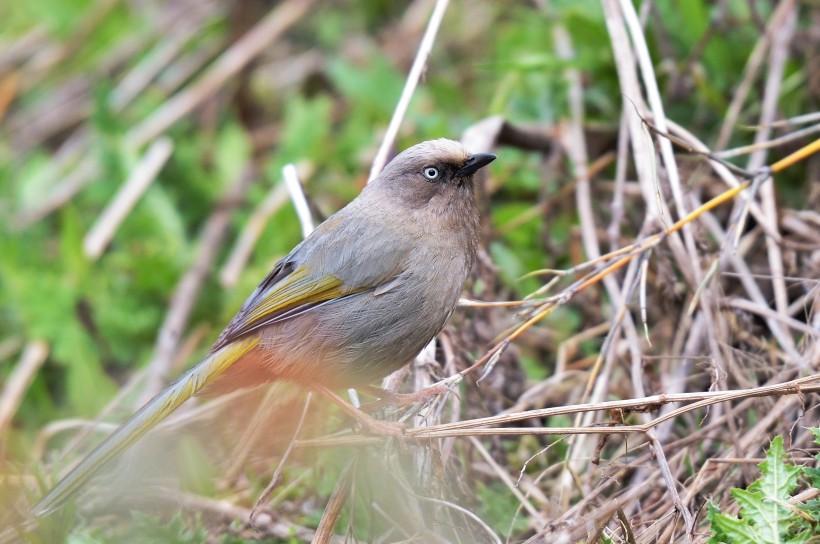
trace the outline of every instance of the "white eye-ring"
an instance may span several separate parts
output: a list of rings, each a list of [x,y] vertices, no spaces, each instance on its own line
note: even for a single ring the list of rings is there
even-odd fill
[[[430,166],[428,166],[423,169],[423,173],[424,177],[431,181],[437,180],[440,174],[437,168]]]

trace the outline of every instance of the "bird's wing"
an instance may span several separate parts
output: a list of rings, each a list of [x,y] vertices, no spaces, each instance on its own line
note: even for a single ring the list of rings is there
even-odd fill
[[[384,222],[369,220],[367,215],[350,216],[353,203],[325,221],[287,256],[281,260],[248,298],[214,344],[213,352],[268,325],[295,317],[319,305],[331,304],[338,299],[384,288],[388,290],[402,280],[411,246],[404,231]],[[363,241],[372,238],[381,240],[378,251],[362,251]]]
[[[376,285],[345,286],[342,280],[329,274],[319,275],[312,274],[308,265],[297,266],[290,262],[284,261],[279,263],[250,296],[241,309],[221,334],[212,350],[215,351],[267,325],[291,318],[321,304],[376,288]]]

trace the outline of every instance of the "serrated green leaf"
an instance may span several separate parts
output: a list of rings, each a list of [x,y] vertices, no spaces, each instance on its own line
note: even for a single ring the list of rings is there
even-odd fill
[[[713,533],[712,537],[708,540],[709,544],[752,544],[757,542],[756,536],[748,526],[743,521],[733,517],[717,513],[710,510],[708,517]]]
[[[785,453],[782,436],[774,438],[763,462],[759,466],[763,476],[752,484],[745,490],[734,488],[731,492],[735,500],[740,506],[740,517],[736,518],[720,514],[718,509],[710,503],[707,517],[711,523],[712,534],[709,543],[758,543],[797,544],[807,541],[811,536],[812,528],[806,520],[787,507],[786,503],[797,486],[797,479],[804,469],[785,462]]]
[[[760,492],[751,492],[739,489],[732,489],[732,495],[740,506],[743,523],[753,528],[761,542],[778,542],[781,536],[785,535],[791,513],[776,502],[769,500]]]
[[[803,469],[784,462],[785,453],[782,436],[777,436],[772,442],[766,456],[766,460],[759,465],[763,477],[748,487],[752,490],[760,490],[766,498],[773,498],[786,501],[798,484],[797,479]]]

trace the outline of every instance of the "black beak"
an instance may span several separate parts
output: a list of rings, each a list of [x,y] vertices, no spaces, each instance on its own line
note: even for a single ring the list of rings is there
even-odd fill
[[[464,164],[460,169],[456,171],[456,177],[462,177],[474,174],[476,171],[490,163],[498,157],[496,155],[488,153],[477,153],[469,156]]]

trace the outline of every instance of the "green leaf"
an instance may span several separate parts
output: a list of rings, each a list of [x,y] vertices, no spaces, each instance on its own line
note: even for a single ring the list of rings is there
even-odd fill
[[[736,518],[718,513],[719,509],[710,501],[708,505],[707,519],[710,521],[713,535],[708,541],[709,544],[751,543],[755,542],[755,536],[744,522]]]
[[[763,478],[750,485],[749,489],[758,489],[768,498],[774,498],[782,500],[786,500],[790,497],[791,493],[797,486],[797,479],[801,472],[801,468],[785,463],[784,459],[785,455],[782,436],[777,436],[772,442],[765,461],[759,465]]]
[[[744,522],[754,527],[759,540],[763,542],[778,542],[781,535],[785,534],[791,512],[776,502],[769,500],[760,492],[754,493],[739,489],[732,489],[732,495],[740,506]]]
[[[401,93],[404,80],[404,76],[398,72],[381,56],[375,56],[362,65],[354,65],[346,60],[336,59],[330,62],[328,68],[328,74],[334,83],[342,93],[346,97],[355,105],[377,115],[385,120],[389,118],[395,106],[396,99]]]
[[[225,126],[219,133],[215,150],[215,164],[220,184],[223,188],[233,183],[249,162],[251,153],[251,144],[244,129],[238,125],[232,123]]]
[[[712,534],[709,543],[764,543],[795,544],[806,542],[811,536],[813,528],[807,521],[785,505],[798,485],[798,477],[803,471],[802,467],[797,467],[786,462],[782,436],[778,436],[772,442],[764,461],[759,466],[763,476],[752,484],[745,490],[735,488],[730,492],[741,509],[739,518],[720,514],[718,509],[710,503],[707,517],[711,524]]]
[[[818,463],[818,467],[806,467],[805,470],[806,476],[810,477],[811,485],[816,488],[820,488],[820,453],[816,457]],[[810,428],[811,432],[815,435],[815,444],[820,446],[820,428]]]
[[[280,164],[314,158],[323,163],[326,159],[327,141],[332,123],[330,118],[332,106],[331,100],[324,95],[313,99],[306,99],[299,96],[295,96],[287,101],[285,109],[285,117],[281,142],[277,154],[277,158]]]

